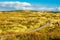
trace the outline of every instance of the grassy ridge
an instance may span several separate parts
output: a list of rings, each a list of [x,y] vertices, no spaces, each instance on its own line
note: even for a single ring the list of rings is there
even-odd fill
[[[9,37],[10,39],[8,39],[8,37],[5,38],[4,37],[1,37],[1,40],[51,40],[55,38],[60,38],[60,13],[55,13],[55,12],[36,12],[36,11],[28,11],[28,10],[27,11],[11,11],[11,12],[8,11],[8,12],[6,11],[6,12],[0,12],[0,35],[6,35],[9,34],[9,35],[14,35],[12,37],[11,36]],[[40,27],[50,21],[50,22],[54,22],[54,23],[52,23],[51,25],[43,29],[33,33],[33,32],[31,33],[28,32],[28,33],[26,33],[27,31],[33,30]],[[23,36],[22,33],[23,33]],[[18,34],[18,35],[15,34]],[[16,36],[18,36],[16,37]],[[27,37],[25,38],[25,37]],[[18,35],[19,35],[19,36]],[[11,38],[10,37],[11,37]],[[22,38],[21,38],[22,37]],[[35,39],[36,38],[36,39]]]

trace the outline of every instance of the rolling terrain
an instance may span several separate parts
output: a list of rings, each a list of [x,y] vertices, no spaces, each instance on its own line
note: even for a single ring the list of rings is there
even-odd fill
[[[60,40],[60,12],[39,12],[40,11],[18,10],[18,11],[2,11],[2,12],[0,12],[0,40],[54,40],[55,39],[55,40]],[[51,22],[52,23],[46,26],[46,24]],[[40,30],[41,27],[42,29]],[[43,27],[43,28],[42,27]]]

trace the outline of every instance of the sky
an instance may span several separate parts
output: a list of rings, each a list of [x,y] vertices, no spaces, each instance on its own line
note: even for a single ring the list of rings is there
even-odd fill
[[[4,11],[13,10],[33,10],[46,11],[60,11],[60,0],[0,0],[0,11]]]

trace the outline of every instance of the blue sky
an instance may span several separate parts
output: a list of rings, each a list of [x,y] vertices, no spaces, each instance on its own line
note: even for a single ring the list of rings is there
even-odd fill
[[[60,11],[60,0],[0,0],[1,3],[0,3],[0,10],[20,10],[20,9],[28,9],[28,10],[47,10],[48,9],[49,11]],[[8,7],[11,6],[12,4],[15,5],[15,6],[12,6],[12,7]],[[5,6],[1,6],[1,5],[5,5]],[[18,6],[17,9],[15,7]],[[11,2],[13,3],[11,4]],[[24,5],[26,5],[25,7]],[[18,1],[18,4],[17,4]],[[6,4],[5,4],[6,3]],[[19,3],[20,3],[20,4]],[[9,4],[10,4],[10,5]],[[16,5],[15,4],[16,4]],[[18,5],[19,4],[19,5]],[[23,4],[23,5],[22,4]],[[21,5],[22,5],[22,6]],[[22,8],[23,7],[23,8]],[[33,8],[33,9],[32,9]]]
[[[7,1],[15,1],[13,2],[17,1],[24,2],[28,2],[34,4],[39,4],[48,5],[52,5],[57,6],[55,5],[60,5],[60,0],[0,0],[0,2]]]

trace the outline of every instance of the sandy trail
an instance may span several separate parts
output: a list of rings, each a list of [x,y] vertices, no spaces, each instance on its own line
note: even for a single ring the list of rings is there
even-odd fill
[[[35,32],[42,29],[46,27],[48,27],[54,22],[49,22],[44,25],[40,27],[33,30],[28,31],[30,32]]]

